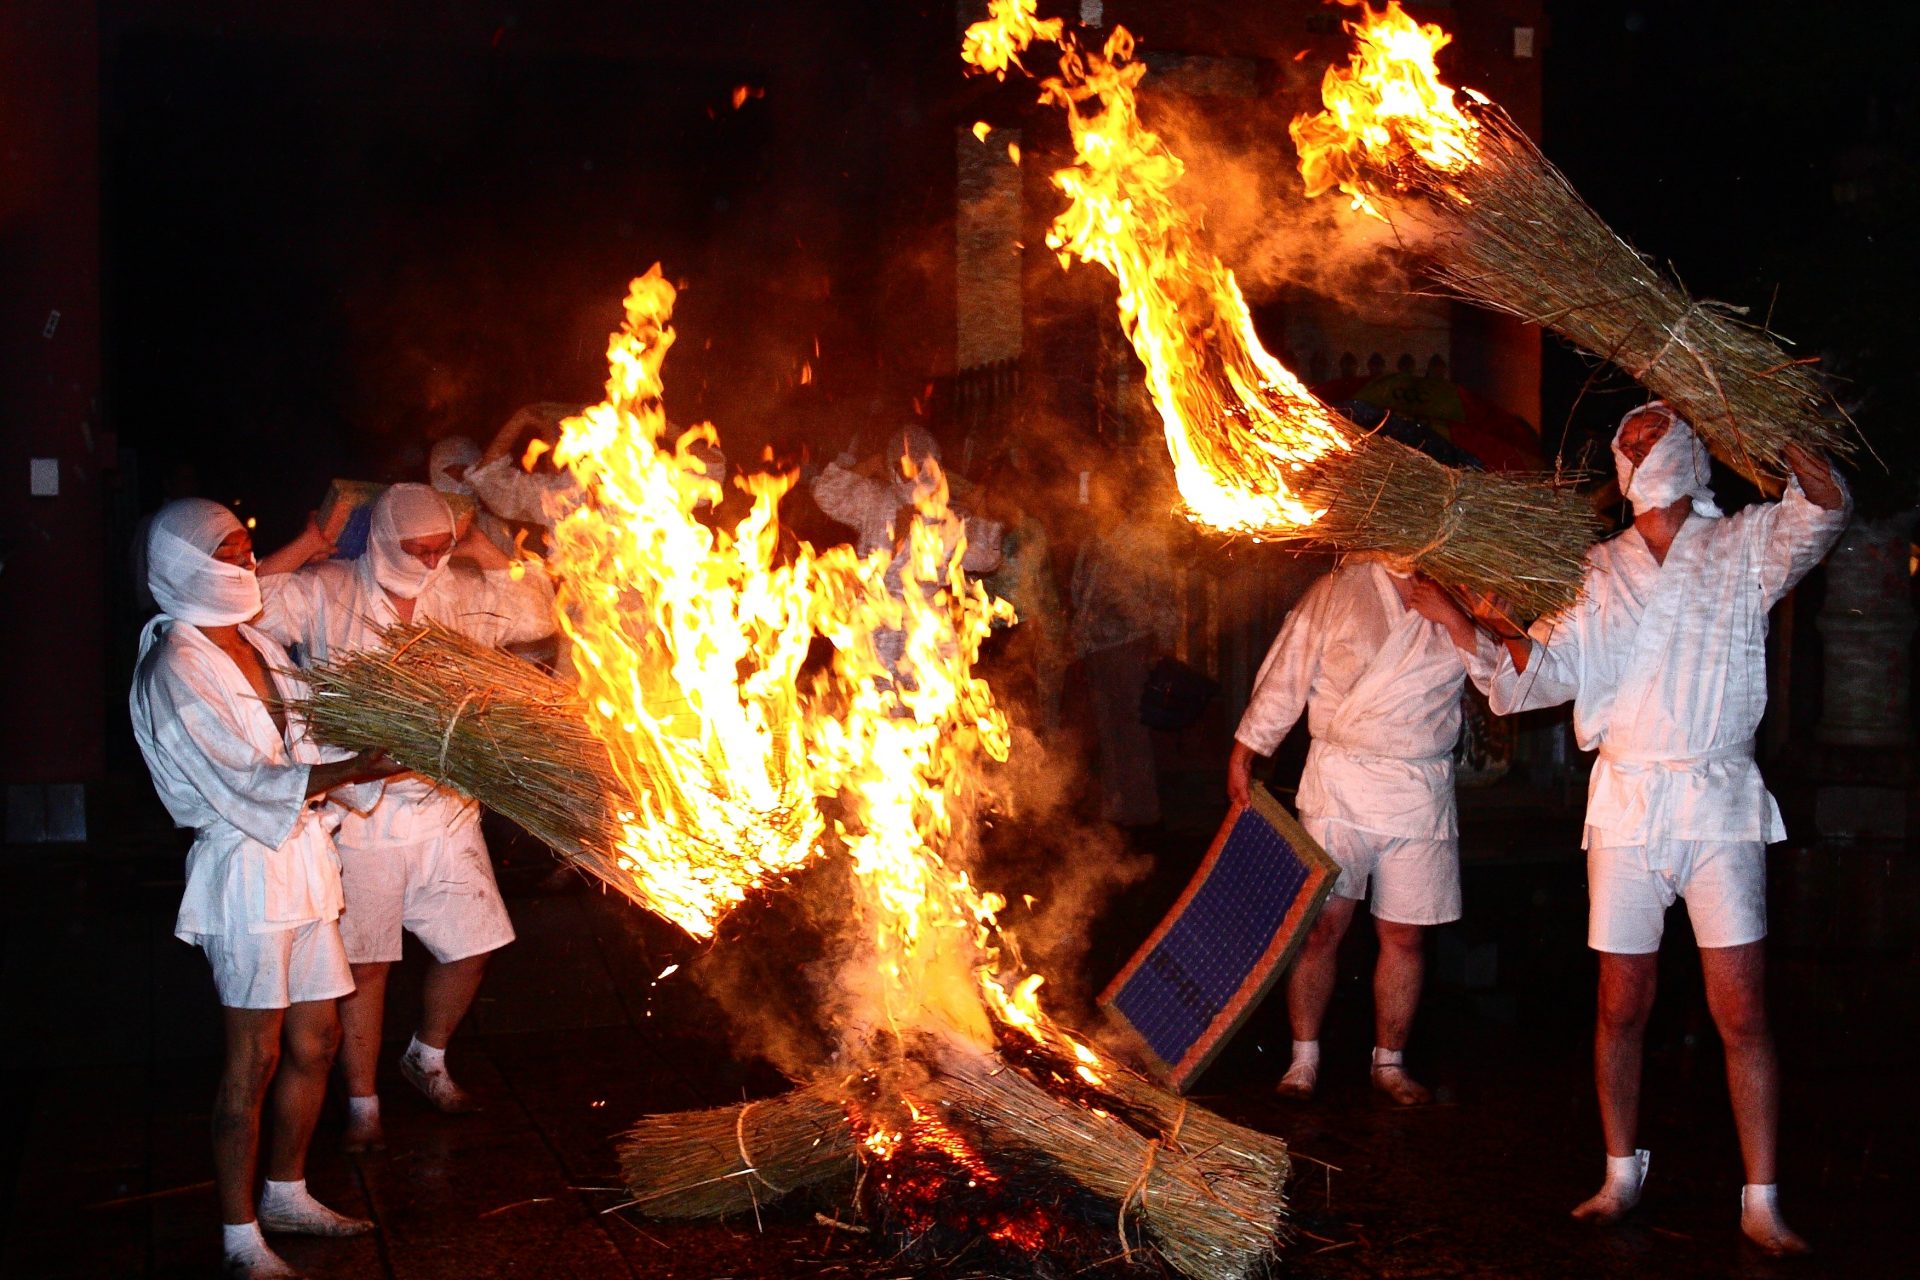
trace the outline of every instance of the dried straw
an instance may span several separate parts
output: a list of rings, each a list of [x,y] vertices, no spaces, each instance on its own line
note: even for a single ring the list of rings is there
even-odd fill
[[[732,1106],[644,1117],[624,1135],[618,1147],[624,1181],[633,1196],[633,1207],[647,1216],[666,1219],[708,1218],[746,1212],[801,1188],[852,1176],[856,1166],[856,1142],[837,1086],[817,1082],[768,1099]]]
[[[1431,276],[1447,292],[1551,330],[1575,345],[1618,366],[1684,415],[1723,462],[1758,483],[1785,476],[1784,447],[1792,442],[1817,451],[1848,454],[1857,447],[1857,437],[1808,360],[1787,356],[1766,329],[1738,320],[1747,309],[1696,299],[1613,232],[1506,112],[1493,104],[1467,100],[1461,106],[1479,127],[1473,137],[1475,160],[1460,173],[1438,173],[1407,152],[1382,168],[1368,193],[1419,251],[1431,256]]]
[[[809,1084],[776,1098],[731,1107],[645,1117],[621,1142],[622,1169],[638,1212],[662,1218],[710,1217],[748,1211],[798,1189],[846,1176],[861,1153],[847,1108],[884,1110],[895,1092],[942,1113],[984,1143],[989,1162],[1005,1162],[1029,1153],[1114,1208],[1124,1248],[1156,1250],[1173,1270],[1194,1280],[1236,1280],[1263,1273],[1284,1240],[1285,1188],[1291,1165],[1283,1141],[1233,1124],[1142,1079],[1114,1069],[1097,1088],[1069,1078],[1063,1086],[1038,1082],[1035,1073],[1058,1081],[1041,1049],[1007,1056],[946,1039],[916,1036],[906,1057],[853,1077]]]
[[[1350,451],[1328,455],[1304,474],[1300,492],[1326,512],[1299,536],[1353,552],[1378,552],[1406,560],[1442,584],[1473,594],[1494,592],[1512,602],[1519,616],[1541,616],[1571,605],[1579,595],[1586,551],[1600,531],[1591,508],[1566,476],[1498,474],[1448,467],[1416,449],[1377,434],[1361,436]]]
[[[1027,1147],[1051,1159],[1088,1190],[1118,1207],[1121,1240],[1127,1249],[1138,1245],[1128,1228],[1136,1224],[1170,1267],[1193,1280],[1239,1280],[1262,1273],[1284,1243],[1286,1165],[1246,1160],[1243,1153],[1195,1145],[1187,1126],[1199,1121],[1198,1109],[1170,1100],[1183,1121],[1147,1138],[1117,1119],[1059,1099],[995,1056],[953,1049],[939,1056],[936,1086],[945,1102],[977,1127],[1009,1145]]]
[[[295,707],[320,740],[353,750],[382,749],[400,764],[467,794],[514,821],[579,866],[633,897],[636,885],[613,861],[620,826],[610,804],[626,792],[572,689],[534,665],[472,641],[436,623],[392,627],[383,637],[384,648],[353,653],[306,672],[311,695]]]

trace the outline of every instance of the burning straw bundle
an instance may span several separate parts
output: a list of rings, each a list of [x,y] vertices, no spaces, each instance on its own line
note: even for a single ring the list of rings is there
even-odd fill
[[[481,800],[577,864],[631,895],[635,885],[614,860],[620,825],[610,805],[623,791],[603,744],[594,736],[572,688],[531,664],[480,644],[431,622],[389,629],[384,648],[353,653],[307,672],[311,695],[296,708],[320,740],[354,750],[382,748],[397,762]]]
[[[1433,54],[1448,38],[1439,28],[1419,25],[1393,5],[1348,25],[1360,45],[1351,68],[1331,68],[1322,87],[1329,111],[1296,120],[1292,130],[1310,195],[1341,187],[1361,208],[1389,220],[1415,250],[1430,257],[1430,275],[1447,292],[1543,327],[1619,367],[1686,416],[1721,460],[1756,482],[1786,474],[1782,451],[1791,442],[1816,450],[1850,453],[1855,439],[1808,361],[1786,356],[1764,328],[1741,322],[1745,309],[1693,298],[1610,229],[1505,111],[1471,91],[1460,105],[1434,69]]]
[[[1417,449],[1355,427],[1353,447],[1308,465],[1295,484],[1300,495],[1324,511],[1315,522],[1298,532],[1280,532],[1280,540],[1318,541],[1346,552],[1379,552],[1405,561],[1442,584],[1476,594],[1490,591],[1508,599],[1522,617],[1542,616],[1571,605],[1578,596],[1586,552],[1599,531],[1591,507],[1566,476],[1503,474],[1449,467]]]
[[[1264,346],[1233,272],[1213,253],[1181,190],[1183,164],[1139,116],[1137,89],[1146,72],[1124,27],[1114,29],[1101,50],[1087,48],[1057,20],[1035,21],[1031,0],[993,0],[989,19],[968,29],[962,56],[982,71],[1004,76],[1034,40],[1052,41],[1060,50],[1059,73],[1042,79],[1042,99],[1066,111],[1075,161],[1052,176],[1068,203],[1048,231],[1048,245],[1061,256],[1098,264],[1116,277],[1120,321],[1145,370],[1145,383],[1160,415],[1186,512],[1194,522],[1225,532],[1394,555],[1456,589],[1497,591],[1530,616],[1569,606],[1579,595],[1585,550],[1597,532],[1590,510],[1571,488],[1551,480],[1461,474],[1349,421],[1320,401]]]
[[[810,1083],[784,1095],[739,1106],[643,1118],[621,1143],[622,1168],[638,1211],[660,1218],[708,1217],[746,1211],[802,1188],[845,1178],[862,1159],[877,1183],[887,1182],[889,1167],[912,1158],[916,1143],[930,1131],[943,1135],[934,1145],[950,1148],[958,1137],[990,1172],[1033,1163],[1106,1208],[1122,1252],[1149,1247],[1179,1274],[1201,1280],[1235,1280],[1261,1273],[1283,1243],[1288,1154],[1284,1142],[1228,1122],[1139,1078],[1114,1070],[1092,1086],[1019,1033],[1003,1033],[1000,1052],[984,1052],[958,1041],[917,1035],[902,1055],[848,1078]],[[915,1117],[880,1145],[861,1142],[862,1132],[884,1131],[903,1108]],[[939,1194],[979,1198],[986,1192],[956,1185]]]

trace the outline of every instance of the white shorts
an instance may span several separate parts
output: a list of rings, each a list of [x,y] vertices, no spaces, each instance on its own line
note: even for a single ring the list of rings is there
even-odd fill
[[[495,879],[486,847],[475,829],[405,845],[355,847],[337,839],[345,907],[339,923],[348,958],[354,964],[393,962],[402,958],[402,930],[413,933],[437,961],[448,962],[490,952],[511,942],[515,935]]]
[[[355,988],[337,921],[327,920],[269,932],[205,936],[195,939],[208,957],[221,1006],[240,1009],[286,1009],[290,1004],[337,999],[351,993]]]
[[[1765,846],[1759,841],[1726,842],[1673,840],[1652,847],[1663,870],[1651,869],[1647,846],[1596,847],[1587,851],[1590,906],[1589,946],[1594,950],[1619,954],[1647,954],[1659,951],[1666,910],[1683,897],[1698,945],[1711,949],[1752,943],[1767,936]]]
[[[1332,893],[1356,901],[1365,900],[1372,885],[1371,913],[1379,920],[1410,925],[1435,925],[1457,920],[1463,915],[1458,838],[1396,838],[1362,830],[1345,823],[1301,816],[1302,825],[1341,869]]]

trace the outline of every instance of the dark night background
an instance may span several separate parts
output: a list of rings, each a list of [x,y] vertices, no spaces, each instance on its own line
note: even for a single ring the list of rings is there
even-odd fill
[[[598,398],[626,283],[658,260],[684,288],[665,379],[675,421],[714,420],[735,462],[775,435],[807,435],[828,455],[856,428],[889,429],[954,372],[956,132],[978,118],[1027,122],[1026,213],[1043,205],[1047,126],[1019,113],[1032,94],[963,77],[954,5],[903,0],[337,0],[26,0],[0,8],[0,661],[0,749],[7,788],[86,782],[91,845],[9,845],[0,873],[0,1075],[0,1206],[58,1203],[41,1228],[57,1253],[80,1206],[203,1179],[206,1093],[219,1032],[201,960],[168,936],[183,838],[165,827],[127,729],[125,698],[137,625],[127,551],[137,520],[183,489],[237,504],[269,549],[293,534],[331,478],[419,479],[430,442],[452,432],[484,439],[521,403]],[[1744,306],[1824,364],[1880,457],[1853,465],[1863,512],[1916,506],[1920,264],[1920,5],[1708,0],[1464,0],[1409,8],[1422,19],[1476,30],[1478,57],[1531,82],[1500,44],[1510,27],[1537,24],[1542,148],[1610,224],[1702,297]],[[1555,1274],[1574,1185],[1598,1170],[1586,1061],[1592,994],[1575,790],[1500,817],[1514,848],[1469,871],[1468,919],[1434,946],[1436,974],[1499,950],[1498,991],[1443,977],[1415,1045],[1460,1089],[1461,1106],[1425,1111],[1417,1132],[1337,1091],[1326,1116],[1278,1113],[1308,1152],[1363,1148],[1315,1226],[1346,1235],[1348,1206],[1375,1239],[1300,1274]],[[506,952],[467,1059],[504,1105],[449,1147],[485,1185],[451,1197],[468,1250],[535,1248],[514,1215],[476,1221],[474,1207],[529,1203],[507,1149],[552,1163],[551,1207],[617,1239],[638,1275],[657,1258],[575,1193],[603,1181],[609,1117],[716,1101],[766,1077],[728,1058],[713,1008],[655,978],[685,940],[634,912],[509,891],[524,943]],[[1776,879],[1818,910],[1775,912],[1776,1002],[1799,1011],[1788,1059],[1790,1175],[1855,1275],[1907,1248],[1895,1221],[1912,1185],[1911,1016],[1916,913],[1911,838],[1864,850],[1775,850]],[[1669,1091],[1650,1111],[1672,1196],[1655,1225],[1593,1250],[1585,1274],[1727,1275],[1736,1157],[1691,950],[1668,968],[1650,1075]],[[1104,11],[1156,50],[1257,59],[1271,89],[1303,44],[1330,48],[1341,11],[1251,0],[1113,0]],[[1543,455],[1580,460],[1640,392],[1548,338],[1539,396]],[[214,1221],[197,1201],[160,1200],[95,1222],[126,1274],[181,1275]],[[1820,694],[1816,574],[1789,625],[1793,733],[1809,738]],[[1111,315],[1111,282],[1084,266],[1065,281],[1030,233],[1026,303]],[[1216,1072],[1260,1107],[1286,1033],[1275,1001]],[[1164,874],[1177,888],[1222,804],[1211,754],[1181,761],[1200,833],[1165,832]],[[441,1227],[444,1186],[400,1162],[353,1173],[366,1204],[433,1203],[403,1225]],[[1085,320],[1060,342],[1028,323],[1026,376],[1089,383]],[[1136,906],[1094,949],[1122,955],[1164,906]],[[27,458],[61,458],[61,498],[25,498]],[[34,1166],[66,1141],[47,1116],[81,1115],[69,1165]],[[1328,1035],[1360,1063],[1363,1000]],[[738,1275],[759,1274],[761,1237],[729,1236]],[[429,1118],[402,1116],[395,1134],[440,1153]],[[1214,582],[1222,596],[1263,580],[1238,561]],[[1455,320],[1456,373],[1486,330]],[[1294,157],[1280,136],[1263,149],[1284,178]],[[1085,387],[1059,389],[1052,408],[1094,403]],[[1270,328],[1287,299],[1253,298]],[[1911,762],[1884,770],[1909,795]]]
[[[239,497],[261,514],[269,544],[292,527],[329,474],[414,474],[429,439],[453,430],[483,434],[525,400],[594,397],[625,281],[657,259],[689,286],[668,378],[677,413],[750,438],[795,412],[797,366],[820,337],[818,400],[863,410],[872,391],[903,399],[930,362],[915,321],[930,288],[917,264],[946,188],[947,137],[968,91],[950,51],[953,18],[943,5],[579,6],[619,33],[620,57],[553,34],[567,23],[550,13],[532,38],[503,6],[455,6],[466,36],[401,48],[157,22],[112,41],[104,75],[107,411],[125,442],[139,449],[141,498],[151,506],[173,462],[193,461],[205,492]],[[1544,58],[1546,151],[1620,233],[1677,270],[1694,294],[1745,305],[1851,380],[1844,394],[1891,461],[1913,397],[1915,219],[1913,15],[1904,5],[1549,3]],[[1587,362],[1549,342],[1542,429],[1552,443],[1587,381]],[[785,47],[782,62],[724,52],[731,29],[743,51]],[[770,91],[735,111],[728,95],[742,83]],[[1615,401],[1602,397],[1578,417],[1611,420]],[[789,95],[806,97],[803,121],[776,107]],[[1151,49],[1151,16],[1134,22]]]

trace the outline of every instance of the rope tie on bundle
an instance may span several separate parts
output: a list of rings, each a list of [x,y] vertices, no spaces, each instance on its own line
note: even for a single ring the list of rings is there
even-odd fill
[[[745,1125],[748,1114],[759,1102],[753,1102],[742,1106],[736,1117],[735,1132],[737,1148],[745,1173],[765,1186],[777,1196],[787,1195],[791,1189],[782,1187],[766,1178],[751,1156],[747,1146]]]

